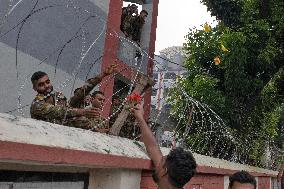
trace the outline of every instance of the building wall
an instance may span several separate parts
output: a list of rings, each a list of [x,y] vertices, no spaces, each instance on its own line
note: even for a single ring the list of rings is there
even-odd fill
[[[224,175],[217,175],[203,174],[199,174],[192,178],[192,180],[186,185],[185,189],[212,189],[210,188],[219,189],[224,189]]]
[[[142,28],[141,49],[129,39],[120,31],[121,16],[123,1],[111,0],[109,7],[110,7],[108,20],[107,31],[107,35],[110,31],[114,31],[115,35],[108,35],[105,42],[105,53],[103,59],[103,69],[112,63],[116,58],[118,66],[120,77],[124,77],[124,80],[126,80],[133,84],[137,79],[137,71],[150,76],[152,75],[152,70],[148,68],[151,63],[151,59],[155,50],[155,47],[158,5],[158,0],[140,1],[129,0],[128,2],[138,3],[141,4],[143,9],[145,8],[149,13],[146,23]],[[108,79],[108,83],[104,83],[99,89],[104,92],[106,96],[110,96],[113,94],[114,78]],[[149,110],[151,99],[150,94],[146,93],[144,101],[147,106],[145,109],[146,118],[149,116]],[[111,104],[111,100],[107,100],[104,107],[104,115],[107,116],[110,110]],[[143,57],[141,61],[134,61],[136,50],[141,51]]]
[[[49,74],[50,78],[54,84],[55,89],[62,91],[68,97],[72,94],[74,89],[83,83],[86,78],[93,76],[101,72],[102,57],[104,52],[104,46],[106,27],[109,5],[109,0],[84,0],[80,1],[66,0],[52,0],[46,1],[27,0],[23,1],[9,1],[0,1],[0,80],[6,82],[1,82],[0,86],[1,90],[0,95],[0,112],[8,112],[16,109],[20,105],[24,106],[23,111],[20,115],[29,116],[29,106],[35,93],[32,89],[30,78],[35,71],[42,70]],[[19,111],[13,111],[9,113],[17,115]],[[21,104],[17,101],[20,96]],[[74,85],[74,78],[76,81]]]
[[[89,174],[89,189],[132,189],[136,188],[149,189],[157,187],[151,178],[153,167],[147,155],[143,144],[119,137],[93,132],[86,130],[53,124],[41,121],[4,114],[0,114],[0,175],[2,170],[29,172],[30,171],[36,172],[59,173],[85,173]],[[270,170],[253,167],[193,153],[198,165],[197,169],[197,173],[185,187],[187,189],[199,188],[206,189],[224,189],[227,184],[226,178],[232,174],[239,170],[245,170],[257,177],[258,183],[258,189],[271,189],[270,179],[276,177],[277,172]],[[165,148],[161,148],[164,155],[168,154],[171,149]],[[1,177],[0,182],[6,182]]]
[[[271,186],[271,182],[270,184],[271,178],[267,177],[258,177],[258,189],[264,189],[272,187]]]

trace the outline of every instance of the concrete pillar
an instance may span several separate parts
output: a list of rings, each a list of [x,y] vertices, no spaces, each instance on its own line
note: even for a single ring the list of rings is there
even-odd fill
[[[137,170],[119,169],[98,169],[90,171],[89,185],[88,189],[140,189],[141,175],[141,171]]]

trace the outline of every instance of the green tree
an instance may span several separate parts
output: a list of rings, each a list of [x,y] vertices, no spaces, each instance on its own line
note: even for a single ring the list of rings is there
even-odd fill
[[[277,142],[283,143],[283,135],[279,129],[283,115],[284,101],[284,48],[283,43],[284,35],[284,2],[280,0],[268,0],[264,1],[256,0],[248,0],[244,1],[232,0],[201,0],[219,21],[217,26],[210,31],[191,29],[186,37],[187,41],[184,48],[189,55],[184,64],[188,70],[188,76],[177,84],[176,88],[183,88],[183,90],[173,90],[172,96],[169,100],[172,105],[172,112],[175,116],[180,118],[184,113],[180,111],[185,106],[185,98],[181,98],[177,100],[184,92],[195,99],[206,104],[219,115],[222,117],[229,130],[238,141],[235,145],[239,145],[235,149],[238,153],[239,161],[256,165],[264,165],[265,161],[265,152],[269,146],[275,146]],[[184,121],[183,128],[187,125],[186,117],[184,117]],[[245,151],[240,150],[243,146],[247,147]],[[181,128],[180,131],[185,132]]]

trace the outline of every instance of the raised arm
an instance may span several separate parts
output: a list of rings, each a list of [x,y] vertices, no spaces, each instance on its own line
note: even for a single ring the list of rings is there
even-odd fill
[[[144,113],[143,108],[141,104],[140,104],[135,107],[136,108],[131,109],[131,110],[139,124],[142,135],[141,137],[146,147],[147,152],[150,158],[153,162],[155,166],[156,167],[157,167],[162,158],[162,154],[158,144],[150,128],[147,124],[143,116]]]
[[[99,75],[89,79],[86,82],[86,84],[79,88],[77,88],[74,92],[74,96],[71,97],[69,103],[69,104],[71,107],[80,108],[80,105],[83,104],[84,100],[85,97],[90,94],[91,91],[101,82],[103,78],[115,72],[116,70],[116,65],[112,64],[102,73]]]

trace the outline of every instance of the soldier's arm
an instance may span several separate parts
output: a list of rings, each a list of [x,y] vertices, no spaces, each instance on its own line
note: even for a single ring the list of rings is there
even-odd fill
[[[38,101],[34,101],[31,106],[31,112],[32,116],[36,116],[45,118],[50,119],[62,119],[70,117],[74,117],[83,115],[83,112],[78,109],[67,108],[67,107],[56,105],[52,105],[48,103],[47,103],[43,100],[36,100]]]
[[[90,94],[91,91],[101,82],[103,78],[115,72],[116,70],[115,71],[116,66],[114,65],[110,65],[105,71],[99,75],[89,79],[85,82],[87,83],[81,87],[76,89],[72,98],[71,96],[69,103],[71,107],[79,108],[80,104],[82,104],[84,100],[85,97]]]
[[[76,89],[74,93],[74,96],[71,97],[69,103],[71,107],[75,107],[79,108],[79,106],[82,102],[83,103],[85,97],[94,89],[97,84],[99,84],[104,76],[101,73],[101,75],[91,78],[86,81],[86,84],[81,87]]]

